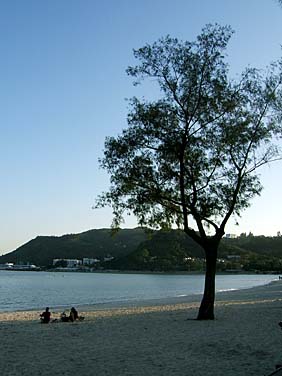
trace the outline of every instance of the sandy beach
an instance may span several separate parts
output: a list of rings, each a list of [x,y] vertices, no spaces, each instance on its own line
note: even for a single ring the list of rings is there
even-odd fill
[[[5,376],[73,375],[84,376],[89,375],[138,376],[145,375],[176,376],[193,375],[202,376],[269,375],[275,368],[275,364],[282,363],[282,332],[278,325],[282,318],[282,281],[276,281],[266,286],[262,286],[251,289],[217,294],[216,303],[216,321],[195,321],[200,300],[199,296],[184,298],[129,307],[99,309],[89,308],[80,313],[86,317],[83,322],[39,324],[37,311],[0,313],[0,335],[1,340],[0,363],[0,375]],[[59,317],[59,312],[51,308],[53,318]]]

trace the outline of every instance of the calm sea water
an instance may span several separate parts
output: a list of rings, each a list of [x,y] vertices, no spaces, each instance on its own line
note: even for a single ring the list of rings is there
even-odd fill
[[[203,293],[204,275],[134,274],[90,273],[37,272],[0,271],[0,311],[13,311],[20,310],[41,309],[48,305],[53,308],[102,304],[122,304],[154,299],[172,298]],[[216,291],[222,291],[247,288],[266,284],[278,278],[278,275],[218,275],[216,281]]]

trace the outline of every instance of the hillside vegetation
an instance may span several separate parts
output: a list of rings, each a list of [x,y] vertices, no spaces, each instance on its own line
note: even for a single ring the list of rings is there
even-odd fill
[[[101,229],[91,230],[77,234],[64,235],[59,237],[53,236],[39,236],[21,246],[14,251],[0,257],[0,263],[10,262],[17,263],[31,263],[42,266],[47,266],[52,264],[53,259],[59,258],[78,259],[85,257],[92,258],[96,258],[104,257],[109,254],[117,258],[124,256],[134,251],[139,244],[147,238],[146,231],[140,228],[134,229],[125,229],[121,230],[114,235],[110,229]]]
[[[162,231],[154,231],[141,228],[123,229],[113,235],[110,229],[103,229],[91,230],[78,234],[70,234],[59,237],[51,236],[40,236],[23,245],[14,251],[0,257],[0,263],[11,262],[18,264],[30,263],[44,267],[50,267],[54,259],[71,259],[96,258],[101,260],[99,267],[110,269],[129,270],[174,271],[180,270],[191,271],[205,270],[204,256],[201,248],[182,231],[178,230]],[[224,238],[221,242],[217,267],[219,271],[233,270],[258,271],[264,272],[269,271],[282,272],[282,236],[270,237],[241,234],[239,238],[231,239]],[[105,256],[113,256],[113,261],[102,263]]]

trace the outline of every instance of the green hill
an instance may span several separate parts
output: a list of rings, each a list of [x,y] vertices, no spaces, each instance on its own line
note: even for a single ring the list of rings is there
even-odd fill
[[[113,235],[110,229],[103,229],[91,230],[77,234],[71,234],[58,237],[52,236],[40,236],[23,245],[14,251],[0,257],[0,264],[11,262],[18,264],[32,263],[36,265],[46,267],[52,265],[52,261],[57,258],[80,259],[85,257],[102,259],[109,255],[115,257],[112,261],[100,266],[108,269],[131,270],[156,270],[161,271],[192,270],[204,270],[204,254],[202,249],[181,230],[155,231],[141,228],[123,229]],[[218,265],[218,270],[241,269],[248,271],[282,271],[282,237],[247,236],[243,234],[239,237],[234,239],[223,239],[220,245],[218,257],[222,259]]]
[[[187,263],[186,259],[190,257],[197,258],[204,258],[204,253],[200,246],[197,244],[182,231],[180,230],[152,231],[150,237],[138,245],[135,251],[118,259],[113,260],[110,265],[111,268],[123,270],[162,270],[166,271],[181,270],[187,270]]]
[[[82,233],[66,235],[58,237],[52,236],[39,236],[21,246],[14,251],[0,257],[0,265],[6,262],[21,263],[33,263],[36,265],[47,266],[52,264],[53,259],[58,258],[80,259],[84,257],[93,258],[103,257],[109,254],[116,258],[126,255],[134,251],[141,242],[147,239],[147,235],[145,230],[141,228],[134,229],[122,229],[113,236],[110,229],[102,229],[90,230]]]
[[[132,269],[136,270],[149,269],[175,269],[181,264],[184,258],[190,256],[203,258],[203,253],[200,247],[182,231],[178,230],[164,231],[156,231],[139,228],[133,229],[122,229],[113,235],[110,229],[105,229],[91,230],[82,233],[65,235],[59,237],[53,236],[39,236],[21,246],[14,251],[0,257],[0,264],[7,262],[12,262],[18,264],[31,263],[41,266],[48,266],[52,265],[52,261],[57,258],[80,259],[85,257],[92,258],[102,258],[108,255],[114,256],[114,261],[107,265],[112,268],[125,270]],[[155,267],[148,264],[148,259],[155,259]],[[142,261],[143,253],[148,253],[147,259]]]
[[[229,239],[229,243],[233,245],[258,254],[271,256],[278,257],[282,257],[282,236],[269,237],[261,235],[262,236],[255,236],[251,235],[247,236],[243,233],[240,237],[233,239]]]

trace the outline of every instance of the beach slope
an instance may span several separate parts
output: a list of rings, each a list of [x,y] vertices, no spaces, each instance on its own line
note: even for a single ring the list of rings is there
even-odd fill
[[[85,320],[77,323],[67,323],[39,324],[37,311],[23,312],[0,313],[1,350],[0,355],[0,375],[5,376],[73,375],[82,376],[94,375],[133,376],[178,376],[191,375],[203,376],[268,375],[275,369],[275,364],[282,363],[282,332],[278,324],[282,317],[282,281],[276,281],[266,286],[262,286],[251,289],[217,294],[216,307],[216,321],[200,321],[194,320],[197,314],[198,300],[165,301],[160,304],[122,308],[84,311]],[[59,312],[53,312],[53,317],[57,317]]]

